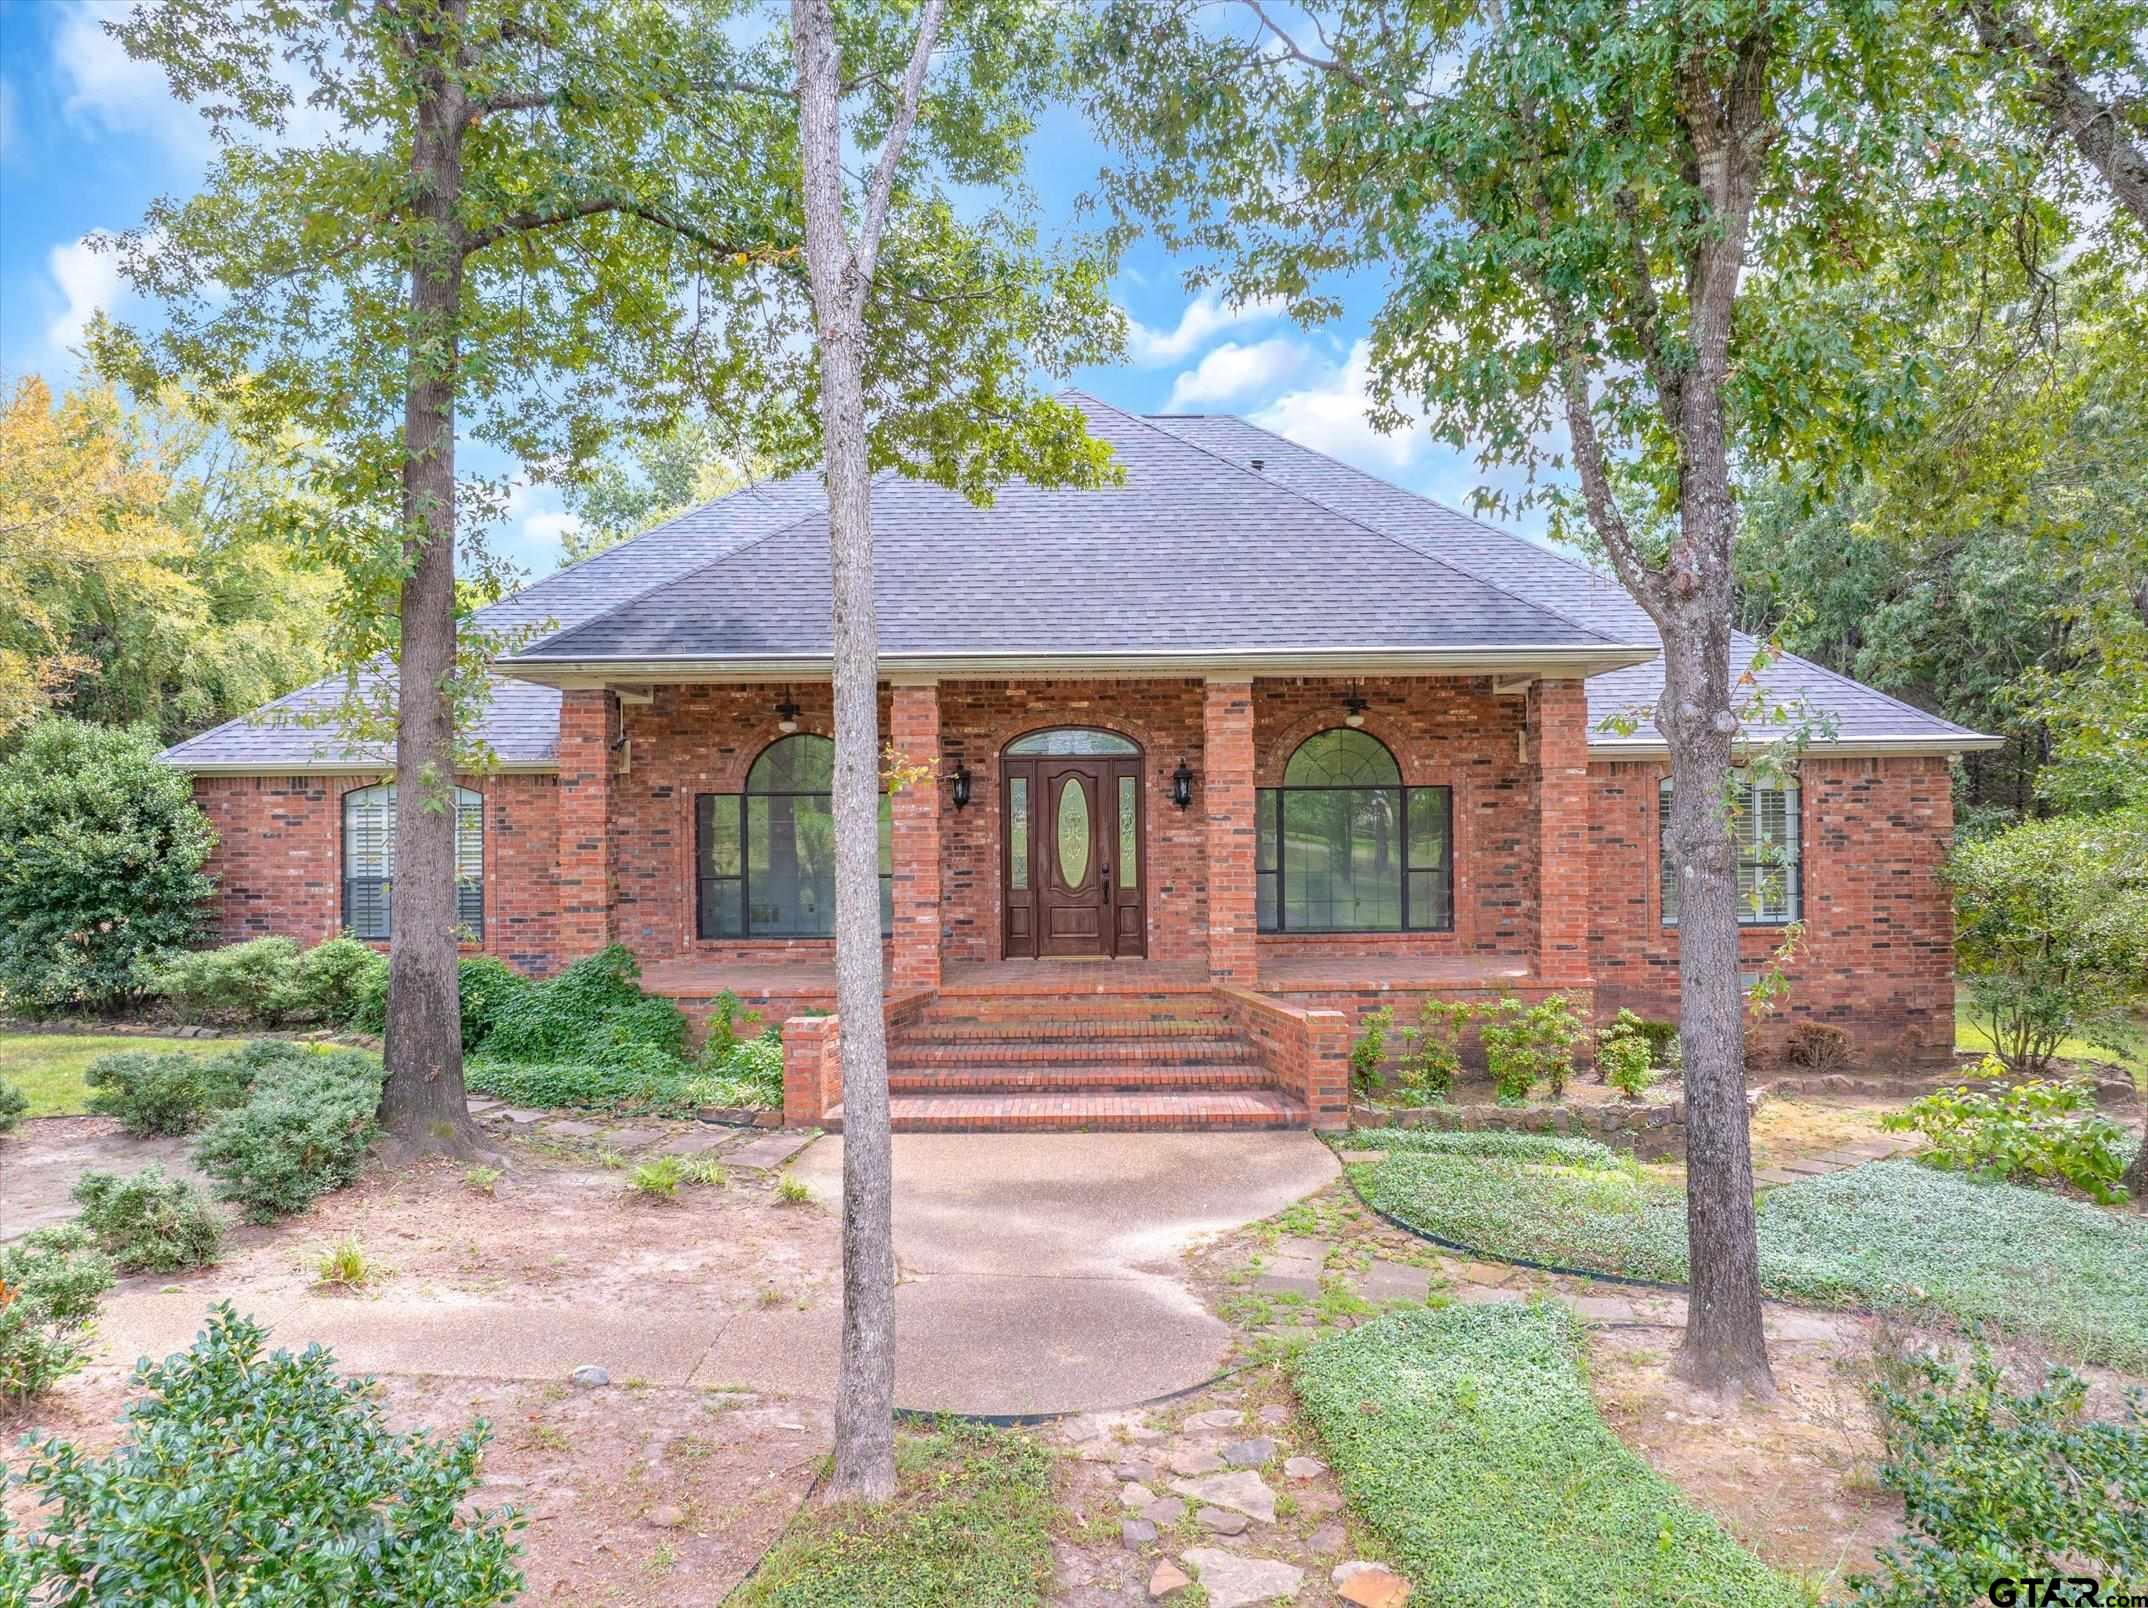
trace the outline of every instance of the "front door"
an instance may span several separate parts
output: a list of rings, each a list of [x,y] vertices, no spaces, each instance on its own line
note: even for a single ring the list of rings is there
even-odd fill
[[[1139,758],[1043,756],[1006,760],[1004,780],[1005,954],[1013,956],[1112,956],[1145,954],[1140,767]]]

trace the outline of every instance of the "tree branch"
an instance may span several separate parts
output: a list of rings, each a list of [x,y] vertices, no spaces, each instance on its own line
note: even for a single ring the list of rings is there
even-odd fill
[[[2038,78],[2032,93],[2084,158],[2104,180],[2114,199],[2142,225],[2148,227],[2148,151],[2127,127],[2125,115],[2132,97],[2102,101],[2084,84],[2070,62],[2037,35],[2031,26],[2001,0],[1965,0],[1965,9],[1986,52],[1994,57],[2012,55],[2029,63]]]
[[[511,235],[536,232],[590,216],[612,214],[638,218],[718,255],[733,256],[744,254],[759,256],[788,249],[765,244],[750,245],[720,240],[692,223],[672,217],[649,205],[619,197],[589,197],[551,209],[515,213],[467,236],[462,250],[465,258]]]
[[[897,167],[917,117],[925,78],[944,12],[944,0],[926,0],[900,98],[869,186],[855,252],[856,277],[850,291],[860,307],[871,278],[892,196]]]

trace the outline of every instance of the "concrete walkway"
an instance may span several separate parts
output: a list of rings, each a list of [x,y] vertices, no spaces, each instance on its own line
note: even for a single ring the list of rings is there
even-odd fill
[[[1335,1179],[1334,1156],[1305,1131],[1248,1134],[901,1135],[896,1140],[898,1404],[908,1408],[986,1413],[1038,1413],[1123,1407],[1185,1388],[1213,1375],[1231,1345],[1230,1333],[1187,1288],[1179,1253],[1194,1243],[1269,1215]],[[400,1299],[391,1291],[376,1299],[307,1294],[250,1306],[282,1346],[331,1345],[346,1368],[377,1373],[564,1379],[578,1364],[598,1363],[617,1381],[742,1387],[810,1399],[827,1399],[836,1373],[841,1307],[832,1301],[807,1309],[742,1307],[713,1321],[602,1307],[562,1311],[454,1298]],[[204,1319],[202,1293],[137,1288],[110,1297],[99,1327],[108,1360],[165,1354],[188,1345]],[[790,1170],[831,1213],[840,1213],[842,1141],[824,1137],[795,1159]]]

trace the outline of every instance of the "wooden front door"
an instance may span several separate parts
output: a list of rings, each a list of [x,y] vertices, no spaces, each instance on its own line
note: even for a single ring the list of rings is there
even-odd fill
[[[1009,957],[1145,955],[1143,831],[1140,760],[1136,758],[1041,756],[1006,760],[1003,781],[1004,953]]]

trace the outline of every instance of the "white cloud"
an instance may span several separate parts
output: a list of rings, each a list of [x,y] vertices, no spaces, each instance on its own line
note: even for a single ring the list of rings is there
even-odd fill
[[[543,547],[557,549],[567,535],[578,533],[582,528],[583,522],[579,516],[561,512],[531,514],[522,523],[523,544],[532,548]]]
[[[1167,332],[1148,327],[1128,314],[1128,351],[1135,361],[1146,366],[1161,366],[1185,360],[1217,336],[1237,327],[1270,321],[1282,314],[1286,304],[1281,299],[1262,299],[1226,307],[1217,291],[1205,290],[1185,307],[1176,326]]]
[[[100,23],[111,16],[111,8],[78,2],[68,6],[53,34],[54,64],[63,88],[62,110],[68,118],[112,134],[148,136],[177,156],[198,161],[205,158],[213,145],[196,110],[173,95],[161,66],[132,59]]]
[[[1313,356],[1307,345],[1285,336],[1250,344],[1228,342],[1209,351],[1196,367],[1178,374],[1166,404],[1166,411],[1181,411],[1203,404],[1225,403],[1265,393],[1299,373]]]
[[[1369,344],[1361,339],[1353,344],[1344,362],[1332,366],[1313,384],[1285,393],[1252,416],[1254,422],[1299,443],[1369,470],[1391,473],[1408,470],[1429,456],[1436,443],[1415,421],[1395,434],[1381,434],[1368,422]]]
[[[86,237],[51,249],[47,264],[63,310],[47,325],[46,339],[55,357],[79,346],[92,315],[99,310],[113,313],[126,295],[115,256],[91,250]]]

